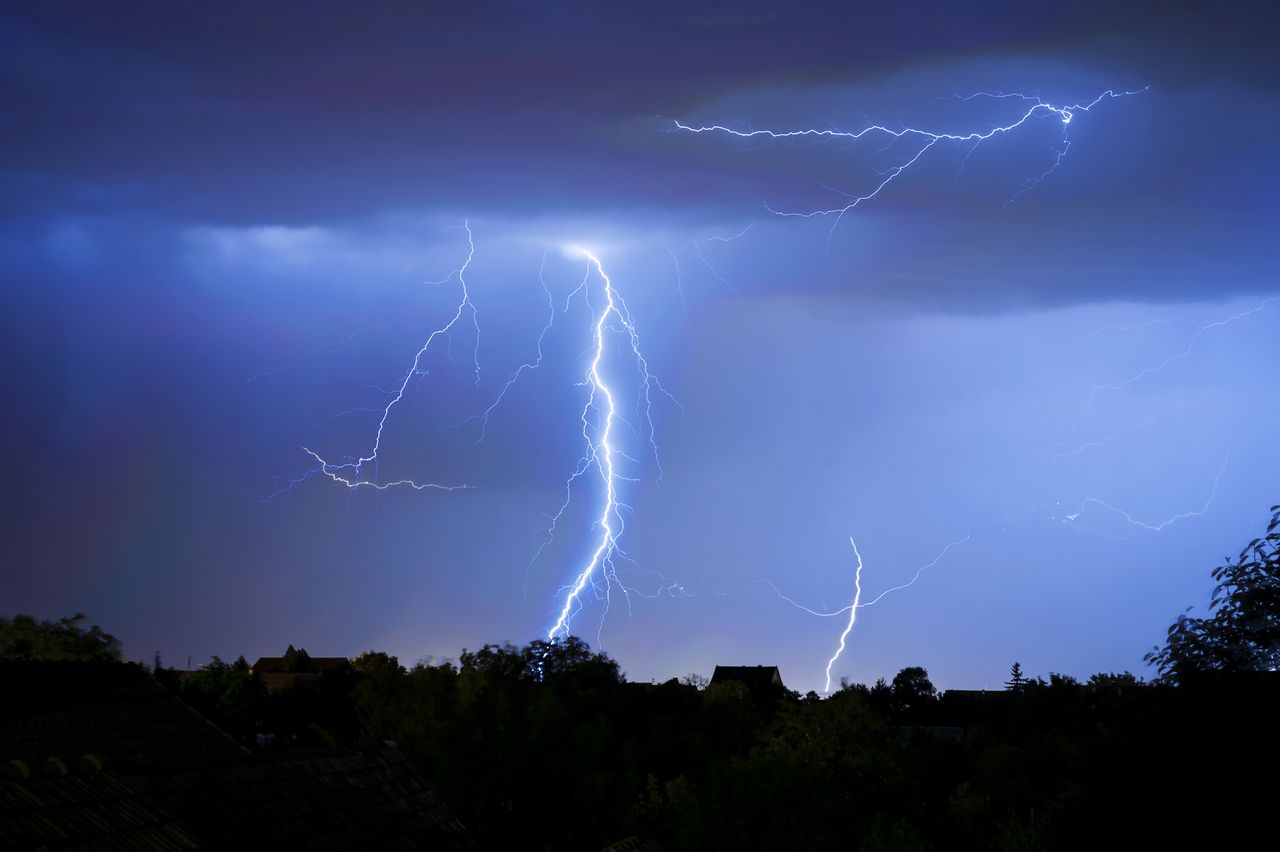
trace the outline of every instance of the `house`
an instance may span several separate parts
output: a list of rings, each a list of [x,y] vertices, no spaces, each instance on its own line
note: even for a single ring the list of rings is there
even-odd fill
[[[250,666],[249,673],[260,678],[269,693],[278,693],[304,683],[316,681],[325,674],[346,674],[352,671],[351,659],[343,657],[312,657],[303,649],[295,649],[291,644],[282,657],[260,657]]]
[[[716,665],[709,685],[713,686],[719,683],[734,682],[744,684],[749,690],[768,689],[785,689],[778,666],[726,666]]]

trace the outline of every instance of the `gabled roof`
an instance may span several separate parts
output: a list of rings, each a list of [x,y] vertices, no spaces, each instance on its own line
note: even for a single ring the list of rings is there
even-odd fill
[[[737,682],[742,683],[750,688],[767,687],[785,688],[777,666],[723,666],[717,665],[710,681],[711,685],[727,682]]]
[[[302,667],[291,672],[286,668],[285,657],[260,657],[251,667],[251,671],[255,674],[314,674],[347,669],[351,667],[350,661],[344,657],[309,657]]]

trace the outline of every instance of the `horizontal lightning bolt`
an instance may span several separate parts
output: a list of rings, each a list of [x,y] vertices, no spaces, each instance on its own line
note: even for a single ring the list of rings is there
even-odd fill
[[[967,100],[975,97],[1018,98],[1030,102],[1030,106],[1014,122],[968,133],[938,132],[911,127],[895,129],[879,124],[870,124],[856,131],[811,128],[785,131],[764,129],[740,130],[718,124],[694,126],[675,120],[674,129],[695,134],[716,133],[743,138],[760,138],[772,140],[805,139],[829,139],[853,142],[869,136],[887,136],[891,144],[902,139],[916,140],[919,144],[906,160],[881,172],[879,181],[867,192],[860,195],[845,193],[847,203],[833,207],[807,211],[782,211],[766,206],[769,211],[779,216],[809,218],[833,215],[832,233],[844,215],[861,204],[874,198],[905,171],[915,165],[930,149],[942,142],[957,143],[970,146],[966,159],[978,145],[999,135],[1010,133],[1036,117],[1052,117],[1060,121],[1063,129],[1063,146],[1058,151],[1054,162],[1041,176],[1027,180],[1005,206],[1049,177],[1065,157],[1069,143],[1066,137],[1067,129],[1077,114],[1089,112],[1102,101],[1139,94],[1150,87],[1137,90],[1127,91],[1106,90],[1091,101],[1062,106],[1044,102],[1040,98],[1020,94],[980,93],[963,98]]]
[[[1229,453],[1214,480],[1210,495],[1199,509],[1180,512],[1160,522],[1149,523],[1136,518],[1128,512],[1096,497],[1085,497],[1076,512],[1064,516],[1063,523],[1072,524],[1078,520],[1089,505],[1096,505],[1108,510],[1124,519],[1130,525],[1152,532],[1160,532],[1178,521],[1206,514],[1216,499],[1219,485],[1230,461]]]

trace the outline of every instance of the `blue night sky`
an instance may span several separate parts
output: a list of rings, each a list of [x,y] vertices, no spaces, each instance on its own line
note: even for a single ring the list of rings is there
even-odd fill
[[[600,466],[587,465],[550,541],[545,532],[582,454],[594,325],[605,300],[604,280],[569,245],[592,251],[626,303],[654,384],[646,410],[639,366],[615,317],[606,324],[599,375],[616,397],[617,486],[625,528],[613,572],[596,571],[570,628],[614,655],[632,680],[709,672],[714,664],[778,664],[789,687],[821,690],[863,559],[861,609],[832,677],[869,681],[923,664],[939,687],[997,686],[1018,659],[1030,674],[1143,670],[1141,658],[1188,605],[1204,611],[1212,568],[1260,532],[1280,495],[1280,70],[1267,3],[1173,4],[1153,15],[1147,3],[11,3],[0,13],[0,433],[8,450],[0,611],[48,617],[83,611],[123,639],[130,658],[278,654],[288,642],[318,655],[388,649],[407,661],[545,635],[602,535]],[[1035,101],[965,94],[1021,92],[1054,105],[1088,103],[1107,90],[1135,92],[1074,113],[1069,126],[1047,110],[977,146],[942,140],[873,197],[836,220],[831,216],[776,216],[839,207],[869,192],[920,149],[920,137],[784,138],[679,131],[674,125],[857,131],[870,124],[970,134],[1015,122]],[[370,454],[387,404],[377,462],[362,466],[360,478],[472,485],[464,491],[349,488],[325,474],[303,447],[336,464]],[[405,381],[430,334],[458,311],[463,276],[474,310],[437,338]],[[482,413],[523,363],[478,443]]]

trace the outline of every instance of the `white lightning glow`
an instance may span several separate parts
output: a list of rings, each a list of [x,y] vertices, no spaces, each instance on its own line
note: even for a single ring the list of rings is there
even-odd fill
[[[870,124],[856,131],[813,128],[783,131],[764,129],[740,130],[717,124],[696,126],[674,121],[675,130],[698,134],[718,133],[743,138],[778,140],[799,139],[829,139],[855,142],[869,136],[886,136],[891,144],[906,138],[918,143],[904,160],[880,173],[879,179],[868,192],[858,194],[834,190],[847,198],[846,203],[826,208],[804,211],[783,211],[765,207],[777,216],[806,218],[833,216],[832,233],[846,213],[876,196],[905,171],[911,168],[930,150],[940,143],[954,143],[970,146],[966,159],[978,145],[997,136],[1009,133],[1021,127],[1033,118],[1044,117],[1059,119],[1063,129],[1063,145],[1057,150],[1054,162],[1039,176],[1025,181],[1006,205],[1048,178],[1063,161],[1070,144],[1066,137],[1067,129],[1077,114],[1089,112],[1103,101],[1146,92],[1145,88],[1131,91],[1106,90],[1091,101],[1061,106],[1045,102],[1037,97],[1014,93],[978,93],[961,99],[966,100],[978,97],[1019,98],[1031,104],[1014,122],[967,133],[938,132],[912,127],[892,128],[879,124]]]
[[[598,258],[584,249],[574,248],[574,252],[584,254],[603,282],[604,308],[597,313],[593,329],[594,351],[585,382],[589,388],[589,397],[581,413],[582,433],[587,450],[566,486],[566,501],[552,521],[552,531],[567,506],[572,483],[590,469],[597,471],[604,493],[600,510],[595,522],[599,538],[590,557],[568,589],[558,616],[546,634],[551,641],[568,636],[570,619],[582,605],[582,596],[589,583],[605,595],[607,608],[609,590],[614,582],[614,559],[619,553],[619,538],[625,526],[617,493],[618,473],[615,466],[615,449],[612,444],[617,408],[614,394],[600,371],[605,352],[605,334],[611,317],[615,317],[635,342],[636,336],[629,315],[619,309],[620,301]]]
[[[885,589],[870,601],[861,602],[861,582],[862,560],[855,542],[850,539],[857,561],[855,573],[855,595],[852,602],[836,610],[817,610],[807,606],[784,594],[770,580],[758,580],[748,585],[762,584],[768,586],[778,598],[795,608],[815,617],[830,618],[848,614],[849,621],[840,637],[838,648],[827,664],[824,692],[830,692],[831,669],[844,651],[847,638],[856,622],[857,610],[873,606],[892,593],[904,590],[914,585],[927,570],[935,566],[950,553],[952,549],[971,540],[971,535],[967,534],[962,538],[949,543],[931,561],[920,566],[908,582]],[[689,596],[684,589],[680,588],[681,596]]]
[[[660,480],[662,471],[652,410],[654,391],[674,399],[651,373],[630,311],[603,266],[598,248],[574,244],[559,247],[565,256],[586,261],[582,280],[565,298],[563,311],[581,294],[590,317],[589,361],[579,383],[587,396],[578,415],[583,451],[565,483],[564,501],[546,528],[547,538],[534,556],[535,561],[555,536],[578,486],[587,485],[594,500],[585,556],[568,583],[560,589],[547,636],[553,642],[569,636],[571,624],[593,594],[602,604],[601,626],[615,595],[648,597],[693,597],[682,584],[650,571],[662,581],[655,593],[637,590],[619,578],[619,568],[630,560],[622,544],[631,509],[624,500],[626,483],[634,481],[641,461],[626,452],[637,438],[647,441]],[[855,132],[821,129],[739,131],[722,125],[692,126],[676,121],[675,130],[696,134],[717,134],[766,140],[855,141],[879,137],[886,142],[881,153],[892,149],[898,163],[881,172],[868,192],[848,193],[828,187],[844,199],[832,207],[805,211],[768,210],[779,217],[832,217],[832,233],[846,213],[876,196],[936,147],[950,143],[966,149],[962,165],[982,143],[1012,132],[1038,117],[1061,123],[1062,141],[1044,172],[1021,183],[1005,206],[1044,181],[1062,164],[1071,144],[1065,135],[1074,118],[1105,101],[1138,94],[1142,91],[1107,90],[1091,101],[1058,106],[1023,94],[979,93],[962,99],[981,97],[1022,99],[1027,107],[1014,122],[973,132],[955,133],[871,124]],[[457,279],[461,297],[451,317],[427,336],[398,385],[385,390],[385,405],[368,410],[380,415],[368,454],[329,461],[311,448],[302,448],[318,466],[289,483],[289,487],[313,476],[323,476],[349,489],[457,490],[473,486],[403,478],[382,482],[377,469],[386,425],[413,383],[426,374],[422,363],[439,336],[448,341],[468,313],[475,333],[472,364],[476,387],[480,387],[479,321],[466,276],[477,250],[469,223],[464,223],[469,251],[460,267],[435,284],[445,286]],[[861,601],[863,560],[854,538],[849,539],[856,560],[853,601],[836,611],[824,612],[805,607],[768,584],[782,600],[812,615],[823,617],[849,616],[836,648],[826,664],[824,690],[830,692],[832,669],[845,651],[860,609],[915,584],[924,572],[944,558],[953,547],[970,540],[967,534],[917,570],[908,582],[886,589],[867,603]],[[537,352],[509,374],[485,410],[447,428],[480,422],[478,444],[484,441],[490,417],[518,379],[543,364],[543,345],[554,324],[558,305],[543,276],[546,254],[537,278],[546,297],[547,319],[537,340]],[[1216,495],[1216,480],[1213,494],[1200,512],[1187,512],[1154,526],[1140,521],[1092,496],[1066,521],[1073,522],[1088,504],[1097,504],[1123,516],[1132,524],[1157,531],[1184,517],[1205,513]],[[1199,329],[1183,353],[1116,386],[1117,390],[1185,356],[1203,332],[1263,309],[1269,300],[1251,311]],[[707,259],[698,240],[691,242],[693,253],[714,278],[736,294],[737,290]],[[640,376],[637,384],[620,382],[617,356]],[[703,238],[703,242],[729,243],[742,237],[753,227],[749,223],[737,233]],[[685,297],[679,257],[670,251],[682,304]]]
[[[850,543],[856,559],[855,578],[855,594],[852,603],[849,607],[849,620],[844,630],[840,635],[838,648],[829,660],[826,667],[825,676],[824,692],[829,693],[831,681],[831,670],[835,663],[844,652],[847,639],[855,624],[861,593],[861,574],[863,566],[863,561],[854,539],[850,537]]]

